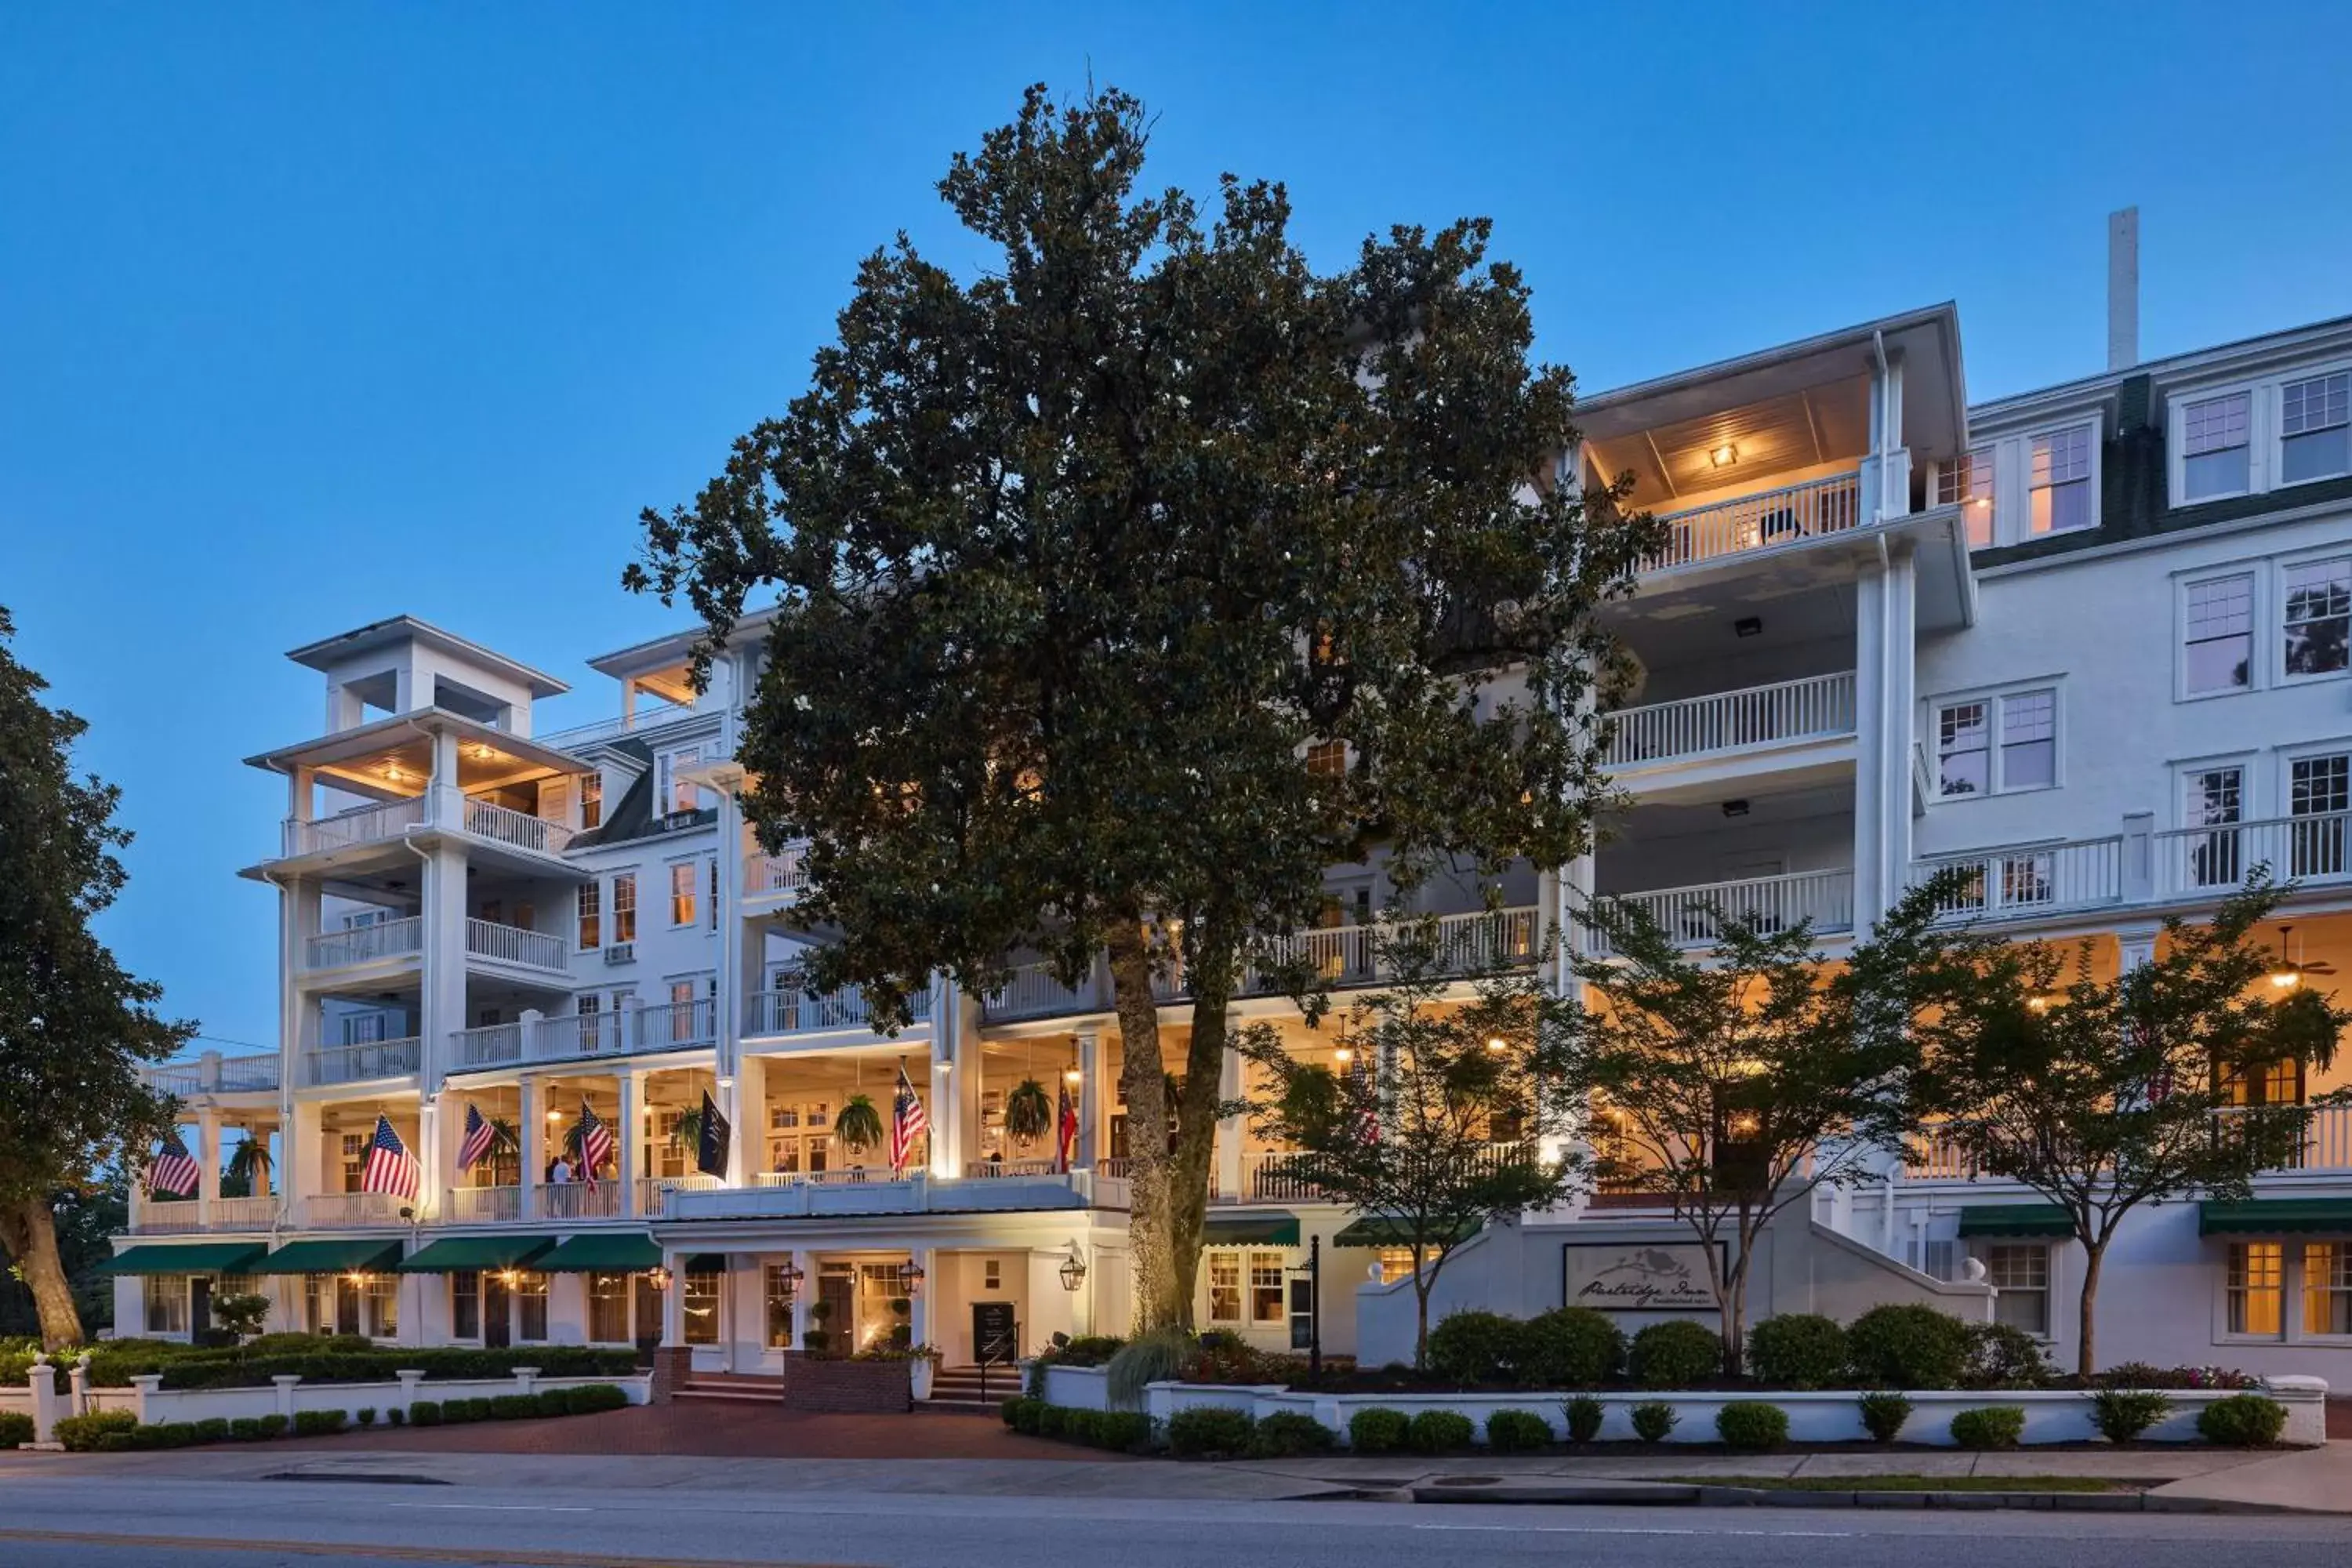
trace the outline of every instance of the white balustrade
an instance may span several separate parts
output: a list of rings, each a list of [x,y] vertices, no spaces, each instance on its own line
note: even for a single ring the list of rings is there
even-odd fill
[[[1024,1158],[1009,1160],[985,1160],[967,1162],[963,1172],[967,1180],[991,1180],[1015,1177],[1030,1178],[1062,1174],[1057,1163],[1053,1158]]]
[[[522,1026],[519,1023],[508,1023],[455,1031],[451,1036],[455,1063],[459,1068],[487,1067],[520,1061],[522,1055]]]
[[[304,940],[303,969],[313,971],[395,960],[418,954],[422,949],[423,923],[421,916],[411,916],[311,935]]]
[[[187,1099],[204,1090],[200,1065],[195,1063],[166,1063],[143,1068],[141,1074],[148,1088],[158,1093]]]
[[[707,997],[687,1002],[646,1006],[636,1010],[636,1036],[634,1047],[641,1051],[658,1051],[712,1044],[716,1037],[715,1000]]]
[[[1740,689],[1625,709],[1607,715],[1612,731],[1603,761],[1612,767],[1641,766],[1804,740],[1852,735],[1855,729],[1854,672],[1841,671]]]
[[[505,807],[487,800],[469,797],[464,801],[462,826],[468,834],[514,847],[549,855],[560,854],[569,843],[573,833],[565,825]]]
[[[807,885],[807,856],[805,847],[794,844],[774,856],[755,852],[745,857],[743,864],[743,893],[748,898],[803,891]]]
[[[357,807],[328,817],[301,820],[289,817],[283,822],[282,847],[286,858],[347,847],[399,837],[407,829],[425,822],[425,805],[422,796]]]
[[[302,1222],[305,1228],[404,1225],[408,1223],[400,1211],[415,1206],[393,1194],[345,1193],[316,1195],[303,1199],[300,1205]]]
[[[516,1219],[520,1212],[520,1188],[515,1185],[455,1186],[446,1194],[444,1219],[455,1224],[501,1222]]]
[[[414,1075],[418,1071],[421,1059],[420,1039],[415,1036],[400,1038],[309,1049],[303,1055],[303,1082],[310,1088]]]
[[[277,1218],[279,1199],[270,1194],[257,1196],[220,1197],[211,1200],[208,1227],[217,1231],[265,1230],[271,1226]]]
[[[134,1189],[131,1198],[130,1229],[136,1234],[159,1235],[195,1233],[205,1228],[203,1205],[194,1196],[184,1198],[154,1198]]]
[[[1960,885],[1937,901],[1941,915],[2000,917],[2010,912],[2040,912],[2102,907],[2121,902],[2123,893],[2124,841],[2119,835],[2101,838],[2012,847],[1928,858],[1913,863],[1911,883],[1916,887],[1948,870],[1961,872]]]
[[[2352,880],[2352,812],[2334,812],[2168,830],[2155,835],[2156,880],[2159,896],[2226,891],[2242,884],[2257,867],[2267,867],[2273,878],[2309,884],[2330,884]]]
[[[1930,1125],[1906,1139],[1903,1173],[1906,1180],[1937,1181],[1974,1179],[1977,1173],[1975,1163],[1948,1130]]]
[[[477,919],[467,920],[466,945],[468,955],[554,973],[569,973],[569,951],[562,936]]]
[[[1642,571],[1664,570],[1853,530],[1863,521],[1861,478],[1857,471],[1740,496],[1712,504],[1666,514],[1658,520],[1667,529],[1667,540],[1661,551],[1639,563]]]
[[[275,1090],[280,1087],[281,1061],[276,1053],[261,1053],[244,1056],[224,1058],[220,1059],[217,1084],[219,1092],[252,1092]]]
[[[1852,869],[1806,872],[1606,896],[1612,903],[1643,907],[1673,942],[1685,947],[1711,946],[1721,939],[1721,916],[1744,918],[1765,931],[1785,931],[1807,921],[1817,934],[1851,931],[1853,925],[1853,892]],[[1580,928],[1587,954],[1609,957],[1615,950],[1605,932],[1585,924]]]
[[[534,1060],[620,1054],[625,1050],[625,1030],[627,1014],[619,1010],[546,1017],[530,1024],[525,1040],[526,1055]]]
[[[2305,1107],[2306,1121],[2299,1152],[2278,1169],[2305,1171],[2352,1171],[2352,1105]],[[2216,1111],[2216,1122],[2224,1130],[2252,1118],[2278,1115],[2277,1108],[2239,1107]]]
[[[863,993],[854,988],[814,996],[803,989],[789,985],[781,989],[756,993],[749,999],[743,1030],[746,1037],[779,1036],[866,1026],[869,1016]],[[930,1009],[929,991],[909,997],[911,1022],[926,1022]]]
[[[1012,1020],[1105,1010],[1110,1005],[1109,998],[1097,984],[1092,973],[1076,988],[1062,983],[1048,963],[1035,962],[1014,965],[1005,984],[982,999],[986,1014],[992,1020]]]
[[[663,1215],[668,1192],[698,1192],[717,1190],[724,1184],[719,1178],[704,1173],[691,1173],[678,1175],[639,1177],[637,1184],[635,1213],[641,1217],[656,1218]]]
[[[537,1216],[555,1220],[614,1218],[622,1215],[623,1184],[616,1180],[601,1180],[593,1185],[583,1181],[539,1184],[535,1193]]]

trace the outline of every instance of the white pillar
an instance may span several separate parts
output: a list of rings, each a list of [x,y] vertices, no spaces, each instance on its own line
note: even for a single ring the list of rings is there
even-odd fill
[[[922,1271],[921,1283],[910,1297],[909,1326],[912,1342],[918,1344],[931,1343],[932,1298],[940,1286],[938,1271],[938,1251],[930,1247],[912,1249],[911,1258],[914,1265]]]
[[[1885,857],[1885,836],[1880,823],[1888,805],[1885,798],[1886,770],[1882,764],[1890,738],[1885,720],[1888,688],[1888,584],[1886,573],[1873,565],[1863,570],[1856,582],[1856,676],[1855,700],[1857,758],[1854,783],[1853,853],[1853,915],[1857,931],[1867,930],[1883,913],[1892,874]],[[1895,803],[1907,812],[1907,798]]]
[[[814,1253],[803,1250],[794,1250],[786,1255],[789,1262],[802,1272],[794,1289],[791,1306],[790,1350],[799,1351],[810,1324],[809,1306],[816,1292],[817,1260]]]
[[[462,1130],[444,1131],[440,1096],[429,1093],[420,1096],[417,1148],[413,1152],[419,1163],[419,1189],[415,1205],[419,1215],[439,1215],[446,1212],[447,1169],[454,1157],[451,1146],[462,1142]],[[401,1320],[404,1329],[411,1321],[404,1311]]]
[[[669,1287],[662,1292],[662,1346],[668,1347],[683,1346],[683,1319],[684,1269],[686,1255],[674,1248],[664,1247],[663,1265],[669,1278]]]
[[[738,1188],[751,1185],[753,1175],[763,1164],[765,1106],[765,1060],[749,1057],[739,1063],[735,1074],[720,1077],[719,1100],[732,1130],[728,1153],[727,1185]]]
[[[220,1196],[222,1151],[220,1117],[216,1109],[208,1106],[197,1111],[195,1156],[199,1166],[198,1215],[200,1223],[209,1225],[215,1215]]]
[[[1077,1100],[1078,1136],[1074,1161],[1075,1168],[1093,1170],[1097,1161],[1104,1107],[1102,1060],[1099,1032],[1088,1030],[1076,1036],[1076,1069],[1080,1075]]]
[[[643,1135],[641,1107],[644,1076],[640,1070],[625,1069],[617,1074],[617,1110],[614,1130],[621,1192],[621,1214],[633,1216],[640,1215],[639,1197],[640,1156]]]
[[[519,1079],[519,1131],[520,1144],[520,1191],[518,1196],[518,1215],[522,1218],[535,1217],[539,1205],[539,1187],[547,1166],[547,1146],[536,1077],[525,1075]]]

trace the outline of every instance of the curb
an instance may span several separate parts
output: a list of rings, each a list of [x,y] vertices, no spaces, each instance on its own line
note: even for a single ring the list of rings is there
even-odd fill
[[[1747,1507],[1795,1509],[1935,1510],[1971,1511],[2021,1510],[2096,1513],[2243,1514],[2296,1514],[2309,1511],[2268,1503],[2127,1491],[2106,1492],[1780,1489],[1679,1483],[1622,1482],[1484,1488],[1412,1486],[1402,1489],[1400,1500],[1435,1505],[1458,1504],[1574,1506]]]

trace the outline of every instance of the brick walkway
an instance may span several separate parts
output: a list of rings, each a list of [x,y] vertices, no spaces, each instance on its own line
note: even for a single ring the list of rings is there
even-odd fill
[[[310,1453],[370,1451],[703,1456],[729,1458],[1023,1459],[1099,1462],[1118,1457],[1081,1447],[1013,1434],[993,1416],[922,1413],[904,1415],[805,1415],[754,1405],[691,1402],[573,1417],[478,1423],[427,1428],[370,1428],[333,1437],[250,1446],[247,1452],[279,1448]]]

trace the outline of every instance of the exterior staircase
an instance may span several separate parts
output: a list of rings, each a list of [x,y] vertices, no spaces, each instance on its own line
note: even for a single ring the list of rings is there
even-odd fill
[[[782,1394],[782,1377],[709,1372],[694,1372],[671,1395],[675,1401],[765,1405],[781,1408]]]
[[[935,1372],[930,1398],[917,1403],[916,1409],[964,1414],[981,1413],[994,1414],[1003,1401],[1021,1392],[1021,1377],[1017,1367],[995,1364],[986,1369],[984,1390],[981,1367],[950,1368],[943,1365]]]

